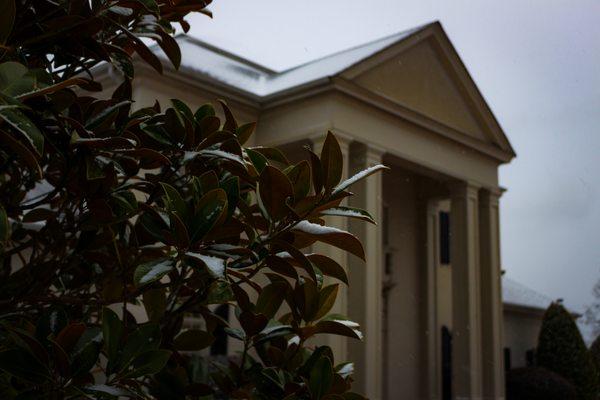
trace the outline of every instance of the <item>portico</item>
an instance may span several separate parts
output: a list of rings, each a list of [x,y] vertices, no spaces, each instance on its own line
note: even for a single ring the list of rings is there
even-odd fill
[[[368,210],[380,224],[375,226],[331,219],[327,223],[352,232],[362,240],[367,254],[367,263],[327,245],[312,249],[334,257],[349,272],[350,290],[343,290],[334,309],[360,323],[365,339],[361,343],[336,337],[327,339],[338,359],[355,361],[355,389],[373,399],[504,399],[504,381],[501,351],[502,317],[500,283],[499,202],[498,167],[515,157],[511,146],[439,23],[433,23],[361,46],[282,72],[272,71],[189,38],[178,37],[184,56],[180,73],[158,78],[143,73],[139,78],[144,82],[134,96],[142,106],[147,99],[178,97],[193,105],[224,97],[242,120],[258,121],[255,145],[280,146],[293,160],[307,144],[318,152],[328,129],[339,139],[346,162],[344,173],[347,177],[373,164],[384,163],[391,169],[371,177],[352,188],[356,195],[347,200],[350,205]],[[197,65],[194,59],[206,61]]]

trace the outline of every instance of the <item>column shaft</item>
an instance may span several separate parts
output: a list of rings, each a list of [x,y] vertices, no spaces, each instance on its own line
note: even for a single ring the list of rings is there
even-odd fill
[[[365,336],[364,342],[349,341],[349,356],[355,363],[355,388],[357,392],[366,394],[370,399],[377,400],[382,399],[382,374],[387,372],[382,370],[382,275],[383,271],[382,242],[382,177],[379,173],[369,177],[353,186],[352,191],[356,194],[349,199],[349,205],[369,211],[378,223],[377,225],[368,224],[361,221],[351,220],[349,225],[350,231],[360,239],[364,246],[367,259],[366,263],[355,257],[351,256],[348,261],[350,286],[351,295],[348,300],[348,316],[360,324]],[[383,151],[361,143],[353,142],[350,147],[350,175],[382,162]]]
[[[499,192],[491,192],[483,189],[480,193],[480,200],[479,211],[480,215],[481,273],[481,305],[482,327],[482,355],[483,377],[483,399],[497,400],[504,399],[504,366],[502,349],[503,344],[501,280],[500,259],[499,206]]]
[[[479,254],[478,195],[478,188],[468,183],[460,182],[452,186],[451,201],[451,248],[453,312],[452,347],[453,392],[456,399],[467,399],[472,400],[481,399],[482,393],[480,299],[479,272],[480,259]]]

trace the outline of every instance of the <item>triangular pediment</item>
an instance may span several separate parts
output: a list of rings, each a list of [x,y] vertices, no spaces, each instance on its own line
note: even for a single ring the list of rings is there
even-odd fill
[[[468,136],[470,141],[478,141],[495,147],[509,154],[515,155],[510,144],[499,125],[440,25],[435,23],[351,67],[344,71],[339,75],[355,85],[395,103],[443,126],[447,127],[455,133]]]

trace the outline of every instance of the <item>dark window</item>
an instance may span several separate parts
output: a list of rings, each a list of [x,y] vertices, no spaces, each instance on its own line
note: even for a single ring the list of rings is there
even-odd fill
[[[439,228],[440,236],[439,240],[440,244],[440,263],[444,265],[450,264],[450,216],[448,212],[441,211],[439,214]]]
[[[382,241],[384,246],[390,245],[389,244],[389,207],[387,206],[383,206],[382,225]]]
[[[511,368],[511,352],[510,348],[504,348],[504,363],[505,371],[509,371]]]
[[[526,365],[529,366],[534,366],[535,364],[535,350],[533,349],[529,349],[531,350],[526,351]]]
[[[387,252],[386,254],[385,252],[385,274],[387,275],[391,275],[392,273],[393,267],[392,263],[393,257],[391,252]]]
[[[211,346],[210,351],[210,355],[227,355],[227,335],[224,330],[224,326],[218,325],[214,332],[215,340]],[[227,305],[223,304],[218,307],[215,311],[215,314],[227,321],[229,320],[229,309]]]

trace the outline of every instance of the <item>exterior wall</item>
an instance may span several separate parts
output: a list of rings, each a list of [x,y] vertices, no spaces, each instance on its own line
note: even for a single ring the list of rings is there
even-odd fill
[[[281,101],[277,104],[260,106],[252,101],[218,94],[218,89],[213,90],[174,80],[160,79],[158,75],[147,73],[140,75],[135,94],[136,107],[151,106],[156,98],[165,107],[171,98],[179,98],[194,108],[224,96],[240,122],[259,121],[253,144],[268,145],[284,145],[292,142],[316,144],[331,129],[342,140],[347,151],[352,143],[361,143],[411,165],[411,168],[395,167],[383,175],[383,195],[364,190],[365,202],[372,213],[374,200],[388,205],[389,249],[392,253],[392,273],[387,306],[388,321],[386,342],[380,345],[375,332],[381,333],[380,319],[365,306],[361,313],[370,316],[362,329],[367,333],[365,342],[348,344],[345,338],[335,338],[331,347],[355,358],[355,350],[372,358],[357,369],[366,378],[366,384],[357,377],[357,390],[368,387],[367,393],[373,400],[402,398],[411,399],[437,398],[438,394],[432,383],[437,379],[431,371],[440,367],[431,365],[433,347],[439,346],[439,340],[432,339],[430,321],[428,310],[440,311],[435,324],[443,321],[450,327],[454,319],[451,312],[453,299],[452,268],[438,268],[434,287],[429,286],[426,251],[427,243],[423,238],[426,220],[420,183],[423,176],[441,177],[446,187],[451,182],[466,182],[479,188],[498,189],[498,161],[391,113],[365,103],[344,93],[325,91],[302,98]],[[359,301],[366,305],[372,298],[359,281],[352,281],[351,299],[341,299],[339,312],[352,316],[354,309],[344,310]],[[377,265],[355,265],[349,260],[349,269],[360,268],[367,274],[382,274]],[[364,239],[375,240],[371,231],[362,231]],[[371,248],[382,249],[383,244],[377,241]],[[378,365],[373,369],[373,354]],[[434,297],[433,291],[439,291],[439,296]]]
[[[537,313],[515,310],[514,307],[506,306],[503,313],[504,323],[504,347],[510,349],[511,368],[523,367],[527,365],[526,352],[537,347],[538,336],[541,327],[543,311]]]

